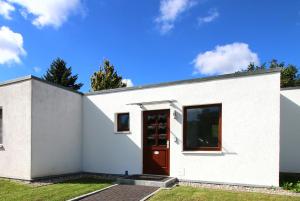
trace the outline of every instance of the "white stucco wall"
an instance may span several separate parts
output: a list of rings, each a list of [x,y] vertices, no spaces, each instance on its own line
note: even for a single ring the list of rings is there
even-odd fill
[[[112,93],[85,96],[83,102],[83,170],[89,172],[122,174],[128,169],[129,174],[142,173],[142,110],[138,106],[126,104],[132,103],[165,100],[177,100],[174,105],[165,104],[149,105],[144,110],[161,109],[170,109],[171,115],[170,123],[171,131],[170,160],[170,176],[174,176],[184,180],[233,183],[269,186],[279,186],[279,148],[280,72],[252,76],[215,80],[196,83],[184,84]],[[205,152],[198,152],[188,153],[182,151],[182,106],[209,104],[222,102],[222,141],[223,147],[221,153]],[[114,134],[114,115],[121,112],[130,112],[130,121],[131,135]],[[176,120],[172,118],[172,114],[175,109],[179,114]],[[177,137],[178,143],[174,142]]]
[[[30,137],[31,129],[31,80],[24,81],[0,86],[0,105],[3,109],[3,148],[0,148],[0,177],[4,177],[22,179],[26,180],[30,179],[30,173],[31,147],[30,148],[31,135]]]
[[[82,115],[82,96],[79,94],[47,84],[34,79],[32,81],[32,168],[31,170],[32,178],[70,173],[78,172],[81,171],[81,157]]]
[[[281,90],[281,107],[280,140],[280,172],[296,173],[300,173],[300,155],[299,157],[300,151],[300,89]]]

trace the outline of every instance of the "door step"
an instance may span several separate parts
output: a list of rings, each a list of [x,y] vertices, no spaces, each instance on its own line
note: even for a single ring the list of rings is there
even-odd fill
[[[144,174],[142,175],[131,175],[126,177],[120,178],[117,179],[117,183],[121,184],[134,185],[152,186],[155,187],[165,187],[163,188],[171,187],[177,182],[177,178],[173,177],[164,176],[158,175],[152,175]]]

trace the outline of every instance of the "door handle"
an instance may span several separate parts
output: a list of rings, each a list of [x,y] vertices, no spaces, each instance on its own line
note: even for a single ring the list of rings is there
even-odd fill
[[[167,139],[167,149],[169,149],[170,143],[169,139],[168,141]]]

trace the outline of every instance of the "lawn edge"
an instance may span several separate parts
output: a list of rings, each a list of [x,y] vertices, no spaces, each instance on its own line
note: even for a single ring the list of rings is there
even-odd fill
[[[157,193],[163,189],[164,188],[159,188],[150,194],[141,199],[140,201],[145,201],[152,197]]]
[[[77,201],[86,197],[93,195],[97,193],[108,189],[118,185],[119,184],[114,184],[109,186],[95,191],[81,195],[67,200],[68,201]]]
[[[184,183],[179,183],[179,185],[177,186],[186,187],[200,188],[204,189],[220,191],[235,192],[254,193],[270,195],[285,196],[296,197],[300,197],[300,193],[295,192],[291,190],[286,190],[281,187],[275,187],[275,190],[272,190],[272,188],[255,187],[251,187],[235,185],[225,185],[221,184],[205,183],[188,183],[182,182]],[[209,185],[211,186],[206,186]],[[233,188],[236,187],[238,188]]]
[[[286,190],[285,189],[286,193],[266,192],[254,191],[250,191],[238,189],[239,190],[233,189],[226,189],[210,187],[202,186],[195,186],[183,185],[179,185],[179,187],[188,187],[202,189],[217,191],[222,191],[236,193],[250,193],[266,195],[276,196],[293,197],[300,197],[300,193],[293,192],[293,191]]]

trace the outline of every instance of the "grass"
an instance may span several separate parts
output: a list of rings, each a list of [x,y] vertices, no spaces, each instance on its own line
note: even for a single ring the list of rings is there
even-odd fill
[[[0,201],[20,201],[18,200],[27,201],[62,201],[109,186],[112,182],[89,178],[81,179],[72,180],[50,185],[38,187],[33,187],[29,185],[17,183],[17,182],[0,179]],[[300,201],[300,197],[272,195],[260,193],[240,192],[227,191],[210,189],[198,188],[181,186],[170,190],[162,190],[149,200],[152,201],[258,201]],[[292,180],[284,179],[281,184],[283,185],[287,182],[299,181],[297,180]]]
[[[17,183],[17,182],[5,180],[0,180],[0,201],[46,201],[44,200],[51,201],[61,201],[65,200],[84,194],[109,186],[112,183],[107,181],[102,181],[98,179],[87,178],[85,179],[78,179],[72,180],[50,185],[37,187],[33,187],[29,185]]]
[[[188,187],[181,186],[175,188],[171,190],[162,190],[152,197],[149,201],[162,201],[160,200],[167,201],[300,201],[300,197],[284,196],[264,194],[262,193],[239,192],[216,190],[200,188]]]

